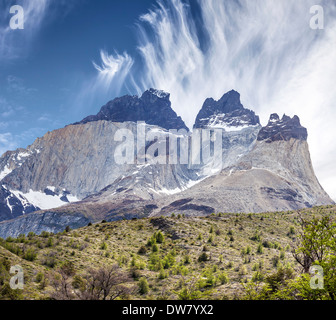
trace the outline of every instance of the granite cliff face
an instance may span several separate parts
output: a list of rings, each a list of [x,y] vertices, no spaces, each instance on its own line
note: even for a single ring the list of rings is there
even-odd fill
[[[19,190],[24,194],[28,194],[30,190],[43,193],[48,186],[58,195],[63,196],[63,191],[71,197],[80,199],[94,192],[97,192],[116,179],[125,171],[127,171],[127,166],[117,167],[114,160],[114,153],[117,143],[113,138],[115,133],[121,125],[105,121],[99,121],[77,126],[73,125],[47,133],[44,137],[37,139],[29,149],[38,149],[39,153],[26,157],[24,162],[4,177],[2,183],[6,185],[12,190]]]
[[[27,148],[5,153],[0,159],[0,222],[0,236],[14,236],[22,233],[47,231],[54,232],[62,231],[67,226],[77,228],[91,222],[160,215],[169,215],[173,212],[191,215],[206,215],[216,212],[257,212],[290,210],[333,203],[316,178],[311,162],[307,140],[308,133],[296,115],[292,118],[284,115],[282,119],[274,113],[265,127],[261,126],[258,116],[251,110],[244,108],[236,91],[230,91],[217,101],[210,98],[205,101],[196,119],[193,132],[189,131],[180,117],[172,110],[168,94],[151,88],[140,97],[125,96],[115,99],[102,108],[99,113],[67,127],[48,133]],[[134,162],[116,163],[115,153],[122,144],[123,152],[130,146],[134,146]],[[114,138],[119,131],[128,132],[134,138],[129,141]],[[213,152],[216,140],[221,152],[205,158],[205,149]],[[195,164],[192,160],[200,158],[200,162]],[[178,160],[172,164],[171,158]]]

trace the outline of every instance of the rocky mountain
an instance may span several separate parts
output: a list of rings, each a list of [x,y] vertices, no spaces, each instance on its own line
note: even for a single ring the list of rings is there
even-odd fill
[[[171,107],[170,94],[169,94],[159,90],[151,89],[143,93],[142,97],[134,96],[124,96],[120,98],[117,98],[103,106],[97,115],[90,116],[84,119],[80,122],[75,124],[84,124],[101,120],[116,122],[135,122],[142,121],[149,125],[155,125],[167,130],[174,129],[180,130],[181,129],[189,130],[181,118],[175,113]]]
[[[278,114],[272,114],[270,118],[269,122],[267,126],[261,129],[258,136],[258,141],[265,141],[269,143],[276,141],[288,141],[294,138],[300,140],[307,140],[308,136],[307,129],[301,126],[298,116],[291,118],[285,115],[281,120]]]
[[[247,127],[260,125],[260,120],[258,116],[256,116],[254,112],[248,109],[245,109],[241,103],[240,98],[240,94],[233,90],[224,95],[220,100],[216,101],[212,98],[206,99],[203,106],[198,115],[195,123],[194,128],[222,128],[227,130],[225,131],[238,130]]]
[[[126,219],[182,213],[191,216],[223,212],[258,212],[292,210],[333,203],[316,178],[311,162],[307,140],[308,134],[297,116],[291,118],[285,115],[281,118],[276,114],[271,115],[269,123],[262,128],[258,115],[241,104],[239,92],[229,91],[220,100],[206,99],[196,119],[193,132],[189,132],[183,121],[172,109],[168,94],[151,88],[141,96],[126,96],[115,99],[102,108],[96,116],[90,116],[79,122],[61,129],[50,132],[27,148],[5,153],[0,159],[0,220],[0,237],[13,236],[31,231],[38,232],[45,230],[52,232],[62,231],[67,225],[74,228],[82,227],[91,221]]]

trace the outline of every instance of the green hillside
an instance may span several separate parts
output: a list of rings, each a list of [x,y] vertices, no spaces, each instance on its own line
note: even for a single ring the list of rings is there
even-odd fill
[[[46,232],[39,236],[32,234],[14,239],[0,239],[0,284],[2,299],[165,299],[300,299],[304,298],[319,299],[328,299],[332,297],[329,292],[333,290],[332,284],[324,290],[318,292],[307,288],[308,275],[302,275],[302,268],[293,255],[293,251],[302,246],[302,218],[306,220],[319,219],[326,217],[334,218],[336,207],[328,206],[304,210],[297,212],[286,212],[255,214],[226,214],[212,215],[205,218],[175,216],[107,223],[103,222],[76,230],[67,230],[58,234],[50,234]],[[9,268],[14,265],[20,265],[24,271],[24,290],[11,290],[8,285],[10,277]],[[326,243],[325,252],[336,253],[332,237]],[[110,281],[109,291],[104,295],[101,289],[108,277]],[[335,230],[335,226],[330,222],[326,228],[332,232]],[[301,291],[303,286],[307,292],[305,297]],[[327,275],[335,271],[331,267]],[[315,241],[319,241],[318,232]]]

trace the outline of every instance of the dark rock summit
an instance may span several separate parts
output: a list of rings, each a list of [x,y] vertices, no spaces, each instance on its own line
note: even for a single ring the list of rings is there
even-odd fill
[[[308,133],[306,128],[301,125],[299,117],[295,115],[292,119],[288,116],[284,115],[282,119],[276,114],[272,114],[270,118],[269,122],[267,126],[262,128],[258,136],[258,141],[265,141],[269,143],[276,141],[288,141],[293,138],[296,139],[306,141],[308,137]]]
[[[167,130],[174,129],[178,130],[182,129],[189,130],[182,119],[175,112],[171,107],[170,94],[164,92],[159,90],[151,89],[143,93],[141,97],[128,95],[114,99],[101,108],[100,112],[96,115],[92,115],[87,117],[80,122],[74,124],[84,124],[101,120],[124,123],[122,122],[135,122],[142,121],[149,125],[155,125]]]
[[[260,125],[259,117],[252,111],[243,107],[240,100],[240,94],[233,90],[224,95],[220,100],[216,101],[212,98],[206,99],[201,110],[198,115],[195,123],[194,128],[222,127],[240,127]]]

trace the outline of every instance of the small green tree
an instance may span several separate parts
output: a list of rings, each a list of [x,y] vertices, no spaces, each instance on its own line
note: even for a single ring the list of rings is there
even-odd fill
[[[199,279],[195,277],[194,277],[190,279],[186,279],[182,276],[180,283],[181,290],[173,292],[177,294],[179,300],[187,301],[190,300],[199,300],[203,299],[209,294],[209,290],[204,291],[204,290],[200,291],[200,283],[203,282]]]
[[[210,235],[208,239],[208,243],[213,243],[214,239],[213,235]]]
[[[251,280],[254,282],[260,282],[264,280],[264,276],[260,271],[256,271],[253,275]]]
[[[262,254],[263,252],[263,245],[261,244],[259,244],[257,248],[257,252],[258,254]]]
[[[23,257],[24,259],[30,261],[34,261],[37,257],[37,252],[32,248],[30,248],[26,250]]]
[[[310,269],[313,265],[318,265],[322,267],[324,275],[324,290],[320,290],[320,299],[325,299],[336,300],[336,236],[336,224],[329,216],[324,216],[320,219],[315,217],[309,221],[300,218],[302,232],[299,237],[300,241],[300,245],[298,247],[293,253],[295,259],[302,267],[304,273],[309,275]],[[311,296],[311,290],[305,290],[309,287],[305,281],[311,280],[311,276],[309,277],[301,277],[299,281],[295,284],[298,290],[302,289],[301,296],[304,291],[307,296]]]
[[[158,278],[161,280],[166,279],[168,277],[168,273],[163,269],[160,269]]]
[[[107,245],[106,242],[103,242],[100,247],[101,250],[106,250],[107,249]]]
[[[145,279],[144,277],[140,279],[138,284],[139,288],[139,292],[141,295],[145,295],[146,294],[149,292],[149,287],[146,277]]]
[[[204,252],[199,256],[198,261],[200,262],[204,262],[208,261],[209,258],[206,252]]]
[[[139,254],[143,255],[147,253],[147,250],[145,246],[141,246],[139,250],[138,251]]]
[[[218,278],[222,285],[227,284],[229,282],[229,278],[226,272],[221,272],[218,277]]]
[[[156,242],[160,244],[161,244],[163,243],[165,239],[164,236],[160,230],[156,235],[155,238],[156,238]]]
[[[191,259],[189,255],[186,255],[184,258],[184,264],[190,264],[191,263]]]
[[[54,244],[53,238],[49,237],[51,238],[48,238],[47,247],[52,247]]]

